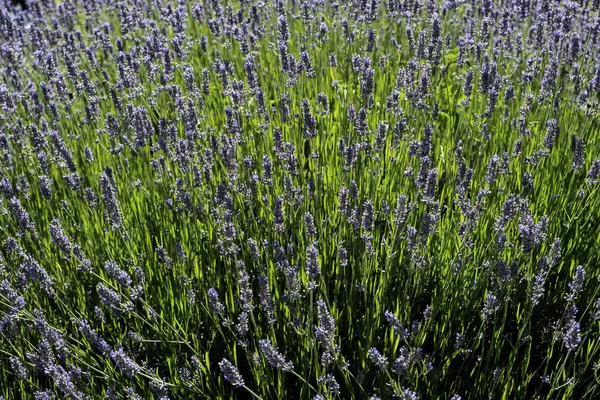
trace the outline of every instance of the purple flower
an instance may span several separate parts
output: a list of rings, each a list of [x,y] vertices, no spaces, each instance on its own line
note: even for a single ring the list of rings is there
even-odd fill
[[[87,320],[79,320],[77,323],[79,331],[84,335],[93,348],[101,354],[106,357],[108,357],[112,351],[111,348],[105,340],[92,328]]]
[[[364,205],[364,208],[362,218],[362,226],[365,231],[370,232],[372,231],[374,222],[374,210],[373,203],[371,200],[367,200]]]
[[[27,357],[35,366],[38,371],[44,375],[51,375],[55,367],[56,361],[55,357],[50,344],[46,340],[42,340],[38,342],[38,346],[35,353],[27,353]]]
[[[600,176],[600,159],[596,158],[592,163],[591,167],[588,171],[586,181],[589,185],[594,185],[598,183],[598,179]]]
[[[272,323],[276,322],[276,316],[275,314],[276,308],[272,298],[268,280],[265,275],[261,275],[258,279],[259,283],[259,297],[261,306],[267,317],[267,323],[271,324]]]
[[[44,268],[42,268],[36,260],[27,254],[23,254],[23,258],[22,262],[19,267],[20,271],[24,273],[25,276],[38,283],[42,289],[46,291],[49,296],[53,296],[53,279]]]
[[[396,334],[399,335],[401,340],[406,340],[408,337],[409,333],[408,329],[404,327],[396,317],[394,314],[389,311],[385,311],[385,317],[388,322],[393,329]]]
[[[317,231],[316,227],[314,223],[314,219],[311,213],[307,211],[305,214],[304,219],[305,228],[306,232],[309,237],[312,237],[317,235]]]
[[[248,313],[244,311],[239,314],[237,323],[235,326],[235,328],[237,332],[240,336],[245,336],[248,334],[249,328],[248,324],[249,322],[249,315]]]
[[[123,303],[121,295],[112,289],[108,287],[102,283],[99,283],[96,288],[98,294],[102,303],[103,304],[110,309],[111,313],[118,317],[119,317],[131,311],[132,304],[129,302]]]
[[[34,392],[34,396],[35,400],[52,400],[56,399],[55,395],[50,391],[48,390],[44,390],[46,391],[36,391]]]
[[[317,125],[316,118],[312,115],[309,102],[307,99],[303,99],[301,105],[302,103],[303,115],[304,119],[302,131],[305,138],[315,138],[317,135]]]
[[[534,305],[538,304],[540,299],[544,293],[544,288],[546,275],[546,271],[540,271],[535,277],[532,292],[531,300]]]
[[[167,269],[171,269],[173,265],[173,261],[171,257],[170,257],[165,249],[161,246],[157,246],[155,250],[157,255],[158,260],[164,264],[166,264],[165,265]]]
[[[485,176],[485,180],[489,185],[493,185],[495,183],[497,175],[499,159],[498,155],[494,154],[490,159],[488,162],[487,167],[487,171]]]
[[[466,98],[466,99],[462,101],[462,105],[466,107],[470,106],[470,97],[472,92],[474,75],[473,71],[469,69],[466,74],[464,79],[463,86],[463,92]]]
[[[121,270],[115,262],[111,261],[107,261],[104,267],[108,274],[120,284],[123,288],[127,288],[131,285],[132,281],[129,275],[126,271]]]
[[[10,356],[9,359],[11,367],[12,370],[15,376],[18,380],[26,380],[29,376],[27,369],[24,367],[20,359],[16,358],[17,357]]]
[[[223,358],[218,364],[224,377],[224,379],[231,383],[235,387],[240,387],[244,386],[244,382],[243,378],[236,367],[227,359]]]
[[[240,302],[244,311],[248,313],[254,309],[254,305],[252,304],[253,296],[253,292],[250,284],[250,280],[249,276],[246,271],[244,262],[240,260],[237,264],[238,276],[238,283],[240,290],[239,302]]]
[[[20,295],[11,285],[9,281],[5,279],[0,284],[0,293],[8,303],[13,310],[16,311],[22,310],[26,306],[26,302],[23,296]]]
[[[578,293],[582,292],[584,287],[585,281],[586,272],[583,266],[579,265],[576,269],[575,274],[572,281],[568,285],[571,291],[566,297],[568,301],[574,301]]]
[[[489,292],[486,296],[484,307],[482,311],[482,316],[484,320],[488,320],[491,315],[499,308],[499,303],[496,296],[490,293]]]
[[[277,369],[281,369],[284,371],[289,371],[293,370],[293,363],[285,360],[282,354],[278,352],[276,348],[272,344],[269,339],[263,339],[259,341],[259,347],[270,365]]]
[[[317,380],[318,383],[326,385],[327,391],[329,393],[336,397],[339,395],[340,390],[340,386],[333,374],[329,374],[318,377]],[[321,399],[325,399],[322,396]],[[317,399],[317,397],[314,398]]]
[[[361,96],[366,105],[368,109],[372,108],[374,100],[373,99],[373,95],[375,87],[374,79],[375,71],[373,68],[365,68],[362,74],[361,82],[360,86],[361,92]]]
[[[546,126],[547,128],[546,133],[544,139],[544,147],[550,150],[554,145],[559,133],[558,125],[556,119],[552,119],[547,121]]]
[[[219,301],[218,294],[218,293],[215,288],[210,288],[207,293],[209,305],[209,307],[212,313],[217,314],[222,314],[225,312],[225,308],[223,304]]]
[[[56,218],[51,221],[49,228],[53,243],[56,243],[62,252],[67,255],[70,255],[73,249],[71,242],[67,235],[65,235],[62,229],[59,218]]]
[[[139,374],[142,369],[135,361],[135,360],[128,356],[125,351],[120,344],[115,350],[110,352],[110,357],[118,368],[120,368],[123,373],[129,377],[132,378]]]
[[[585,164],[585,146],[584,142],[575,135],[571,135],[571,149],[573,153],[573,159],[572,166],[573,170],[578,170],[582,168]]]
[[[317,308],[319,325],[315,327],[315,335],[322,347],[322,364],[326,366],[330,364],[334,359],[337,351],[337,346],[333,346],[333,342],[335,333],[335,322],[330,313],[325,302],[321,298],[317,302]]]
[[[367,111],[365,108],[361,108],[358,113],[355,120],[355,128],[359,136],[363,136],[367,135],[369,127],[368,125],[367,118]]]
[[[407,388],[402,388],[400,395],[400,399],[403,400],[418,400],[418,398],[417,393]]]
[[[283,232],[284,228],[284,219],[283,196],[276,196],[275,201],[273,215],[273,221],[278,232]]]
[[[564,343],[566,348],[570,351],[574,350],[578,347],[582,340],[581,336],[580,327],[579,323],[572,318],[567,324],[566,329],[564,336]]]
[[[122,228],[123,220],[120,207],[117,199],[116,198],[116,186],[114,182],[110,168],[107,168],[100,176],[100,184],[102,191],[102,199],[105,205],[109,221],[111,222],[111,226],[114,231]]]
[[[65,342],[59,330],[51,326],[46,320],[41,310],[38,309],[33,312],[35,318],[34,326],[36,330],[40,335],[46,341],[56,349],[60,358],[64,359],[68,352]]]
[[[36,228],[28,213],[21,204],[20,200],[15,197],[13,197],[8,200],[9,208],[13,216],[17,221],[22,232],[29,231],[36,236],[37,233]]]
[[[312,279],[316,278],[321,272],[320,267],[319,257],[319,253],[318,249],[315,244],[316,243],[311,243],[306,250],[306,269],[308,276]]]
[[[369,349],[367,354],[370,360],[381,370],[386,370],[388,366],[389,362],[385,356],[381,355],[377,349],[373,347]]]
[[[344,267],[346,267],[348,264],[348,255],[347,250],[343,247],[341,246],[338,251],[338,256],[340,261],[340,265]]]
[[[166,382],[166,378],[161,379],[163,380],[155,379],[151,380],[149,383],[152,392],[161,400],[168,400],[168,386]]]
[[[309,78],[313,78],[317,75],[312,65],[312,61],[311,58],[304,45],[300,45],[300,57],[302,65],[303,70],[306,72],[306,76]]]

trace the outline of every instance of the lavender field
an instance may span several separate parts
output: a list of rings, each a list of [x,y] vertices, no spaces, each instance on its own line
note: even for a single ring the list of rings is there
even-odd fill
[[[131,399],[395,399],[599,399],[600,391],[600,0],[353,0],[349,2],[328,0],[27,0],[21,5],[0,1],[0,399]]]

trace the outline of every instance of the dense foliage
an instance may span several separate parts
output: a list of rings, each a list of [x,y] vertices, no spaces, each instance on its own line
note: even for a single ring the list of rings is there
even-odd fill
[[[23,9],[1,0],[0,15],[0,395],[7,399],[190,399],[194,398],[383,399],[592,399],[600,397],[600,303],[599,266],[600,183],[600,1],[520,0],[352,0],[237,1],[109,0],[26,1]]]

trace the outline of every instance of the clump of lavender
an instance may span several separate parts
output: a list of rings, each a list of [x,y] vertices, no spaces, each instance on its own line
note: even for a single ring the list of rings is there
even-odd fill
[[[50,199],[52,195],[52,181],[45,175],[40,175],[38,178],[40,192],[45,199]]]
[[[364,205],[364,209],[362,219],[362,226],[365,231],[370,232],[373,230],[374,220],[374,208],[373,203],[371,200],[367,200]]]
[[[100,300],[115,316],[119,317],[124,315],[130,312],[132,304],[128,302],[123,302],[122,296],[114,290],[108,287],[102,283],[99,283],[96,288],[96,290],[99,296]]]
[[[310,212],[306,212],[304,218],[304,222],[306,234],[310,237],[313,237],[317,235],[317,230],[315,225],[313,216]]]
[[[34,391],[34,396],[35,400],[52,400],[56,399],[55,395],[49,390],[46,390],[42,391]]]
[[[64,361],[70,352],[68,348],[61,332],[57,329],[53,327],[48,323],[41,310],[37,309],[32,313],[35,318],[33,326],[41,337],[51,345],[54,347],[60,360]]]
[[[168,398],[168,386],[166,381],[166,377],[161,379],[154,379],[149,382],[149,385],[151,390],[159,399],[164,400],[162,399],[167,400]]]
[[[600,298],[597,298],[595,304],[595,311],[593,314],[593,320],[596,321],[600,320]]]
[[[254,309],[253,300],[253,293],[252,288],[250,282],[250,278],[246,270],[245,265],[243,261],[239,260],[236,264],[238,276],[239,295],[238,299],[241,305],[244,312],[249,313]]]
[[[322,351],[321,361],[324,366],[329,365],[335,358],[337,350],[333,343],[335,334],[335,323],[331,315],[327,306],[323,300],[319,299],[317,302],[317,308],[319,325],[314,328],[317,341],[322,345]]]
[[[513,336],[515,306],[503,298],[524,300],[544,322],[556,312],[556,298],[568,303],[554,335],[569,353],[563,369],[575,372],[565,385],[548,377],[541,388],[530,386],[532,398],[546,392],[551,382],[555,396],[593,392],[594,381],[581,379],[577,366],[596,356],[594,319],[600,320],[600,299],[590,306],[591,267],[577,266],[576,259],[596,253],[594,217],[600,171],[596,138],[600,75],[596,46],[600,39],[600,0],[572,1],[361,0],[352,3],[317,1],[227,2],[142,2],[28,2],[28,8],[0,7],[0,167],[0,235],[7,240],[0,252],[0,332],[9,342],[26,344],[24,361],[14,351],[0,358],[9,380],[0,384],[4,396],[87,399],[85,385],[110,399],[168,398],[163,371],[175,371],[191,396],[227,397],[230,388],[203,376],[217,361],[225,379],[236,387],[245,386],[239,370],[228,360],[175,359],[188,341],[199,355],[247,354],[254,373],[267,365],[312,379],[313,394],[290,382],[276,386],[279,397],[337,398],[343,393],[410,399],[434,397],[437,384],[426,375],[434,363],[445,368],[453,356],[494,366],[488,369],[457,369],[448,395],[468,392],[467,378],[479,382],[480,393],[493,391],[504,380],[513,380],[517,389],[537,369],[536,357],[522,369],[501,354],[506,340],[487,342],[486,334]],[[317,352],[324,367],[318,371],[294,357],[295,366],[282,355],[294,344],[300,347],[294,356]],[[536,345],[518,347],[524,358],[533,350],[544,353],[548,326],[521,339]],[[267,396],[276,374],[266,372],[245,387]],[[456,323],[476,306],[484,326]],[[336,326],[355,333],[337,347]],[[566,234],[563,254],[560,239],[545,243],[551,231]],[[70,319],[79,331],[69,341],[64,328]],[[374,382],[360,366],[382,371]],[[93,360],[111,366],[96,371]],[[431,360],[417,345],[431,348]],[[164,349],[164,361],[151,352]],[[572,278],[562,279],[571,265]]]
[[[34,223],[31,219],[29,214],[22,205],[19,199],[14,197],[8,199],[9,208],[13,216],[18,223],[21,231],[22,232],[30,231],[34,236],[37,236],[37,231]]]
[[[158,260],[165,265],[167,269],[171,269],[173,266],[173,261],[172,259],[167,252],[164,247],[160,246],[157,246],[155,250]]]
[[[332,395],[333,396],[338,396],[340,392],[340,386],[335,377],[333,374],[326,374],[328,375],[324,375],[317,378],[317,382],[326,386],[326,392]]]
[[[372,362],[381,370],[386,370],[389,364],[387,359],[385,356],[381,355],[379,351],[375,348],[370,348],[367,354],[367,355],[371,361]]]
[[[304,119],[303,130],[303,136],[307,138],[315,138],[317,135],[317,123],[316,118],[312,115],[309,102],[306,98],[302,102],[302,106]]]
[[[63,231],[59,220],[60,219],[56,218],[51,221],[49,228],[51,236],[53,242],[57,244],[60,250],[66,255],[70,255],[73,249],[73,245],[68,237]]]
[[[588,171],[586,181],[589,185],[595,185],[599,182],[600,172],[600,159],[596,158],[592,163],[589,170]]]
[[[566,348],[570,351],[574,351],[580,345],[582,340],[581,335],[580,327],[580,323],[571,318],[567,324],[564,336],[564,344]]]
[[[113,178],[111,169],[107,168],[100,176],[100,184],[102,191],[102,199],[105,205],[108,218],[111,223],[112,230],[122,229],[123,221],[122,213],[116,195],[116,187]]]
[[[311,243],[306,250],[306,267],[307,275],[312,279],[316,278],[321,272],[320,268],[319,253],[318,249],[315,243]]]
[[[267,322],[270,324],[276,322],[276,308],[275,304],[271,295],[271,291],[269,285],[269,281],[266,276],[262,275],[258,278],[259,282],[259,297],[261,306],[267,317]]]
[[[408,388],[403,388],[401,389],[400,398],[403,400],[418,400],[418,398],[417,393],[413,391]]]
[[[578,294],[582,292],[584,288],[586,272],[583,266],[579,265],[576,269],[575,274],[572,281],[568,285],[570,292],[566,296],[567,301],[574,301]]]
[[[531,300],[533,305],[537,305],[544,293],[545,280],[547,273],[545,270],[541,270],[534,278],[534,282],[532,290]]]
[[[338,255],[340,263],[340,265],[344,267],[348,266],[348,253],[345,247],[341,246],[338,251]]]
[[[78,320],[77,325],[79,330],[86,338],[93,348],[101,354],[106,357],[110,356],[112,349],[104,339],[92,328],[87,320]]]
[[[139,374],[143,369],[127,354],[122,346],[118,346],[115,350],[111,351],[110,357],[118,368],[128,377],[132,378]]]
[[[19,325],[20,319],[17,313],[9,309],[9,311],[3,315],[0,319],[0,332],[5,335],[9,339],[16,338],[19,334]]]
[[[9,359],[11,367],[11,368],[16,379],[21,380],[27,380],[29,376],[29,374],[27,370],[22,363],[20,359],[10,355]]]
[[[556,119],[552,119],[547,121],[546,126],[547,128],[543,143],[546,149],[551,150],[554,145],[559,133],[558,125]]]
[[[54,370],[56,363],[56,359],[54,353],[50,344],[45,340],[40,340],[34,352],[28,352],[27,357],[34,365],[39,372],[44,375],[51,375]]]
[[[482,312],[482,318],[487,321],[492,315],[499,307],[499,302],[497,298],[494,294],[488,293],[486,296],[485,303]]]
[[[37,282],[44,291],[50,296],[54,296],[54,280],[50,275],[34,258],[27,254],[23,254],[23,260],[19,266],[19,270],[27,277],[33,281]]]
[[[585,146],[584,142],[575,135],[571,135],[571,148],[573,155],[572,168],[577,171],[581,169],[585,164]]]
[[[267,361],[272,367],[286,371],[293,371],[293,363],[289,361],[286,361],[282,354],[278,352],[269,339],[261,339],[258,343],[261,351],[265,357]]]
[[[23,296],[22,296],[13,288],[8,280],[5,279],[0,282],[0,293],[5,301],[7,302],[12,311],[19,311],[25,308],[26,304],[27,304]]]
[[[207,293],[208,301],[209,308],[213,314],[220,314],[220,315],[224,314],[225,310],[225,308],[223,304],[219,301],[218,293],[215,288],[210,288]]]
[[[499,156],[495,154],[489,160],[487,165],[487,169],[485,177],[485,181],[490,185],[494,184],[496,180],[498,169],[499,160]]]
[[[284,215],[283,200],[283,196],[279,196],[275,198],[275,204],[273,214],[273,222],[277,231],[282,233],[284,230]]]
[[[110,276],[117,281],[118,284],[125,288],[129,287],[133,281],[127,272],[119,268],[119,267],[115,262],[111,261],[106,261],[104,268],[109,275]]]
[[[232,384],[235,387],[241,387],[245,385],[243,378],[236,367],[227,359],[223,358],[218,364],[220,368],[225,380]]]
[[[394,314],[389,311],[385,311],[385,317],[388,322],[393,329],[395,333],[399,336],[401,340],[405,340],[407,339],[409,334],[409,330],[403,326]]]
[[[549,222],[549,218],[546,216],[542,216],[537,224],[533,222],[533,217],[530,215],[528,207],[526,203],[522,203],[522,209],[519,221],[519,231],[522,238],[522,248],[524,253],[530,253],[533,249],[541,244],[546,239]]]

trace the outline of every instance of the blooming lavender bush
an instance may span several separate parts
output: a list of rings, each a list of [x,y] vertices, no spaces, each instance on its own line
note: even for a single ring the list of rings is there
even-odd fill
[[[600,184],[600,0],[378,0],[350,1],[88,0],[0,2],[0,398],[11,399],[283,399],[594,399],[600,397]]]

